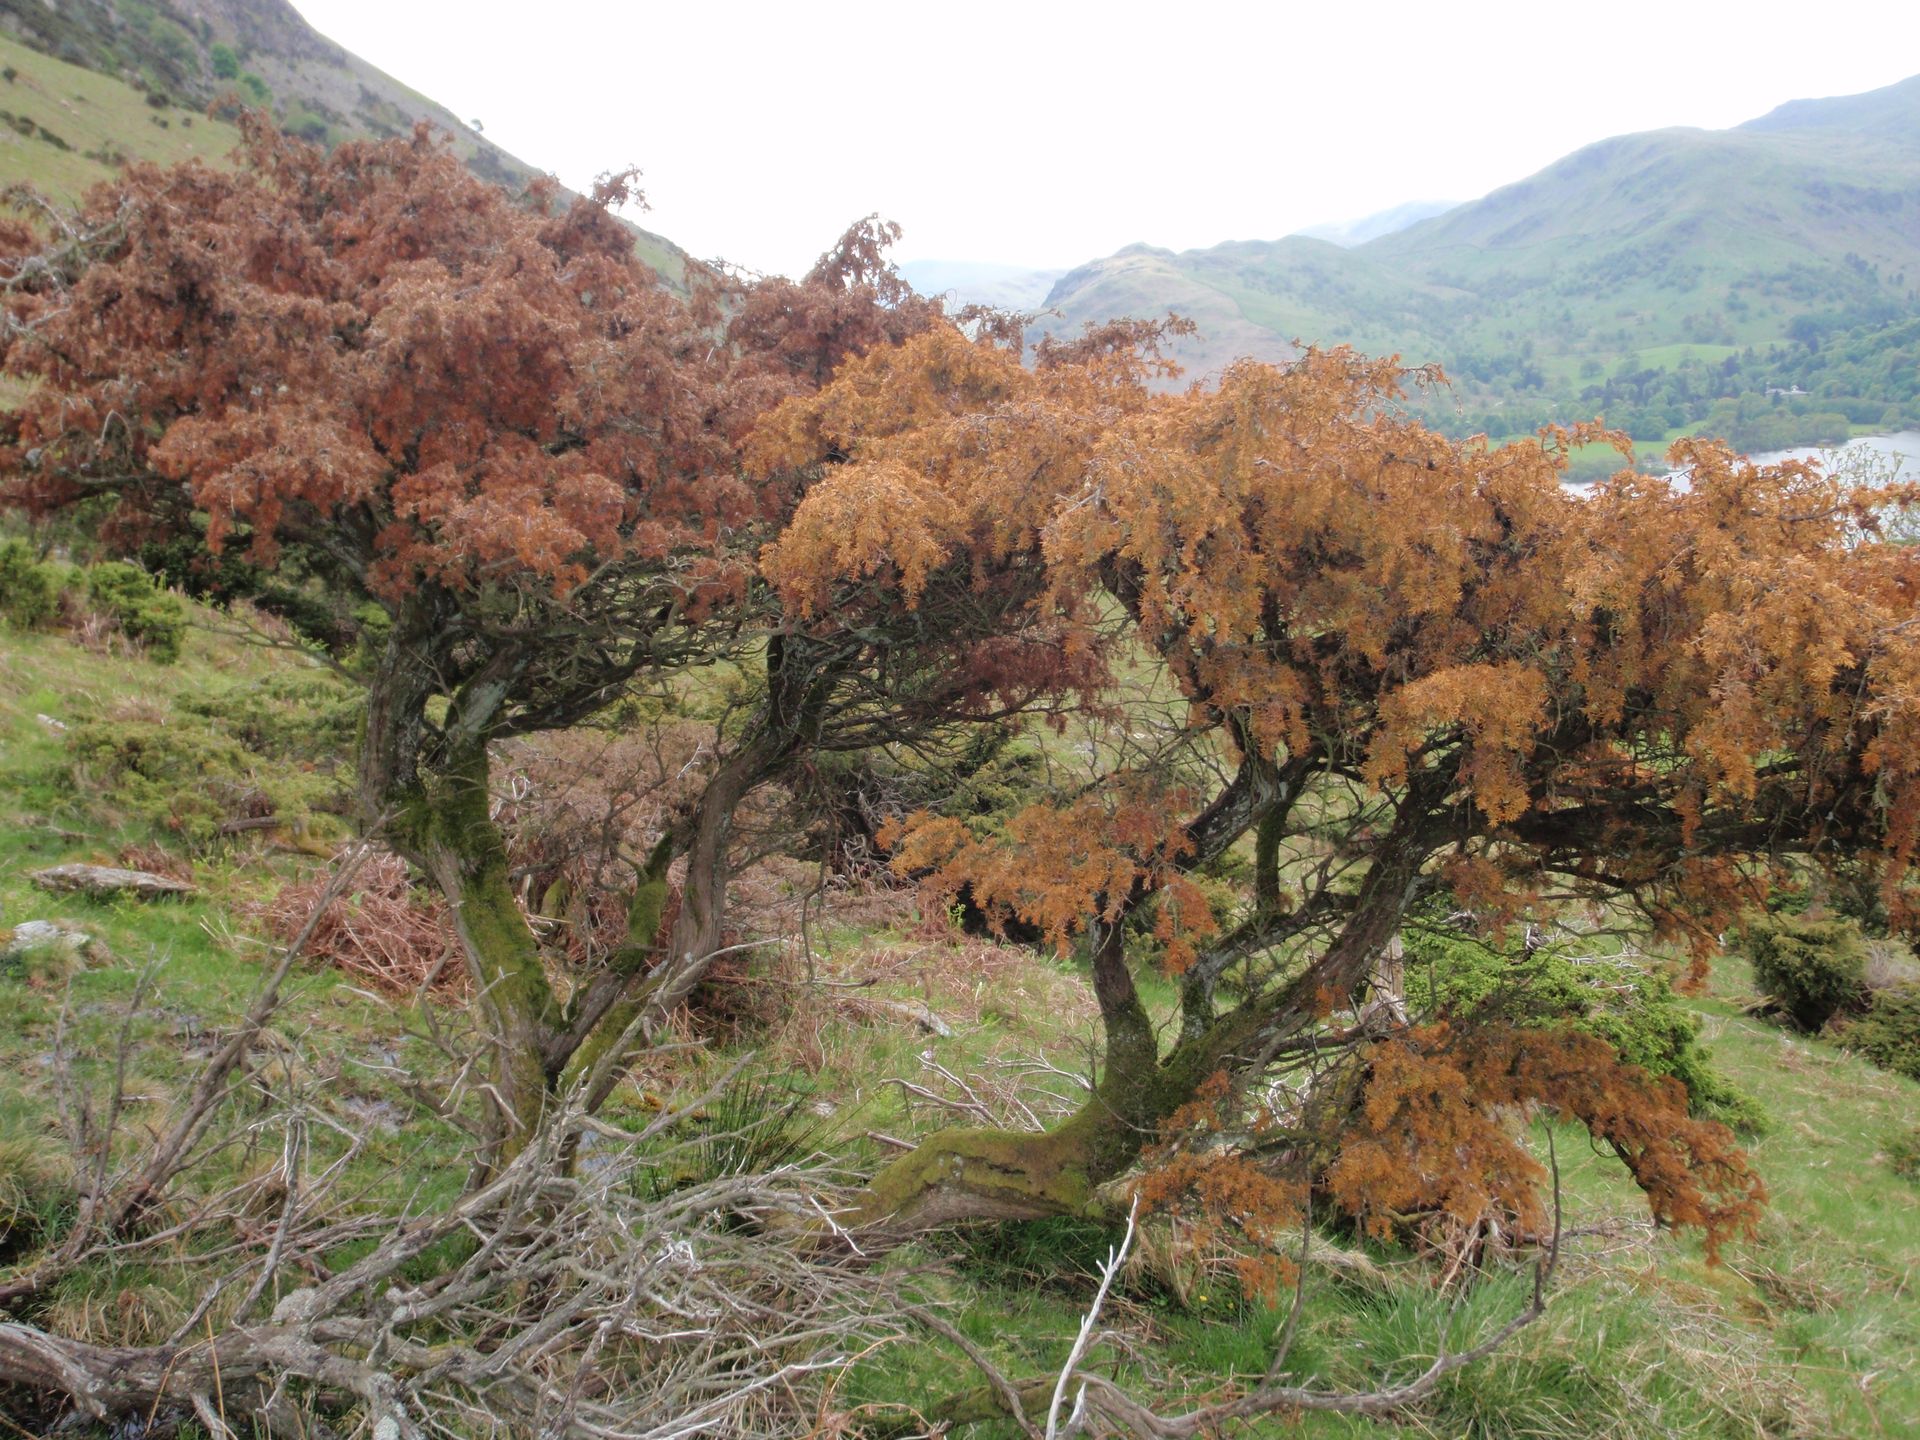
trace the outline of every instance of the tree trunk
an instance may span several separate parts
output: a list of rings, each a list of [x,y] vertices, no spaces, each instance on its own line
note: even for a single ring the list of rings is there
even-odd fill
[[[1037,1134],[993,1129],[956,1129],[938,1133],[876,1174],[844,1223],[849,1228],[898,1237],[964,1220],[1026,1219],[1087,1212],[1100,1186],[1126,1173],[1169,1120],[1216,1072],[1242,1073],[1262,1067],[1278,1045],[1317,1023],[1332,997],[1352,996],[1394,937],[1417,887],[1429,839],[1417,818],[1389,835],[1360,885],[1354,909],[1340,934],[1320,959],[1278,993],[1185,1029],[1175,1047],[1161,1059],[1153,1026],[1125,966],[1118,925],[1095,927],[1092,974],[1106,1034],[1105,1064],[1095,1092],[1077,1113],[1052,1130]]]
[[[1054,1129],[1038,1133],[972,1128],[941,1131],[877,1173],[844,1225],[889,1235],[904,1235],[963,1220],[1028,1219],[1087,1212],[1099,1186],[1125,1172],[1165,1122],[1254,1030],[1246,1014],[1225,1017],[1196,1040],[1181,1043],[1162,1062],[1152,1021],[1138,996],[1123,955],[1121,926],[1102,924],[1093,934],[1093,977],[1105,1031],[1104,1064],[1093,1093],[1079,1111]]]
[[[487,1163],[494,1169],[517,1153],[537,1124],[549,1097],[551,1077],[544,1059],[561,1016],[533,934],[517,904],[510,881],[506,846],[491,816],[488,756],[483,739],[448,757],[436,775],[423,780],[413,802],[394,829],[449,902],[481,1012],[486,1041],[492,1051],[490,1102],[495,1112],[496,1139]]]

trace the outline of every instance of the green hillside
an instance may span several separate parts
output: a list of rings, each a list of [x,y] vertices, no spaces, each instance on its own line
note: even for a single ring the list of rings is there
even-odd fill
[[[161,1125],[205,1058],[201,1037],[228,1033],[328,866],[323,842],[349,776],[357,691],[293,648],[262,646],[261,616],[185,605],[179,660],[164,664],[108,629],[0,630],[0,782],[13,822],[0,835],[0,946],[26,922],[59,922],[92,937],[84,947],[0,961],[0,1230],[10,1274],[69,1220],[76,1179],[63,1149],[61,1044],[77,1048],[84,1080],[105,1087],[121,1046],[127,1124],[136,1136]],[[1695,1239],[1656,1229],[1620,1167],[1571,1127],[1558,1132],[1570,1239],[1547,1319],[1393,1420],[1304,1414],[1243,1433],[1318,1437],[1475,1436],[1488,1440],[1740,1440],[1912,1435],[1920,1404],[1919,1184],[1914,1167],[1917,1083],[1752,1018],[1746,965],[1723,959],[1710,994],[1686,1002],[1714,1069],[1763,1105],[1769,1128],[1748,1140],[1773,1198],[1760,1233],[1708,1266]],[[608,1115],[634,1125],[652,1117],[669,1086],[697,1092],[754,1055],[781,1078],[775,1122],[855,1174],[945,1125],[960,1105],[1051,1117],[1070,1104],[1095,1016],[1079,962],[979,940],[914,914],[911,891],[835,888],[819,915],[807,971],[783,948],[751,967],[750,999],[691,1014],[686,1045],[621,1086]],[[435,904],[390,868],[357,883],[342,923],[297,974],[258,1077],[236,1104],[245,1123],[275,1086],[304,1097],[328,1221],[346,1238],[304,1263],[342,1265],[356,1256],[354,1222],[410,1197],[450,1201],[462,1178],[461,1134],[419,1100],[456,1068],[433,1039],[469,1023],[460,987],[417,995],[370,961],[439,947]],[[1221,1247],[1160,1226],[1137,1246],[1104,1317],[1099,1369],[1170,1409],[1260,1374],[1288,1301],[1243,1293]],[[1525,1269],[1496,1262],[1460,1302],[1436,1287],[1437,1263],[1333,1228],[1316,1238],[1295,1372],[1306,1383],[1357,1387],[1430,1356],[1437,1333],[1480,1334],[1521,1303]],[[929,1238],[904,1252],[960,1334],[1013,1375],[1057,1370],[1091,1299],[1112,1227],[1054,1219]],[[196,1311],[208,1258],[163,1235],[154,1245],[92,1256],[32,1313],[104,1344],[155,1344]],[[976,1383],[960,1352],[931,1335],[898,1339],[831,1373],[853,1437],[914,1434],[914,1415]],[[155,904],[42,894],[30,873],[75,860],[136,864],[193,880],[197,895]],[[813,867],[774,855],[741,876],[745,939],[787,937]],[[538,741],[516,754],[530,816],[571,785],[567,754],[601,753],[607,738],[583,732]],[[220,807],[262,788],[309,827],[213,829]],[[686,1166],[732,1164],[724,1127],[737,1108],[695,1114]],[[219,1149],[193,1178],[196,1193],[220,1193],[264,1159]],[[1145,967],[1139,981],[1157,1019],[1171,1019],[1176,987]],[[958,1430],[989,1439],[1016,1434],[1004,1421]],[[205,1438],[189,1421],[168,1433]]]
[[[456,115],[315,32],[286,0],[200,0],[191,6],[163,0],[69,0],[56,8],[34,0],[0,0],[0,125],[0,185],[25,181],[58,199],[71,200],[130,159],[166,163],[197,157],[217,160],[233,148],[238,131],[205,117],[210,104],[226,94],[269,109],[287,131],[323,143],[401,135],[423,119],[448,135],[455,152],[479,175],[516,188],[544,172],[488,141]],[[632,226],[640,258],[677,284],[689,259],[671,240]]]
[[[1645,441],[1709,420],[1746,426],[1754,440],[1839,438],[1824,431],[1911,422],[1920,411],[1920,377],[1909,366],[1819,364],[1824,348],[1839,342],[1859,361],[1920,312],[1920,77],[1867,95],[1794,102],[1732,131],[1664,130],[1603,140],[1486,197],[1350,249],[1299,236],[1178,253],[1134,247],[1069,273],[1048,299],[1069,326],[1116,314],[1190,313],[1204,332],[1183,357],[1202,374],[1246,353],[1265,359],[1288,353],[1291,341],[1345,343],[1446,366],[1456,385],[1434,416],[1458,430],[1510,433],[1600,410]],[[1800,388],[1806,396],[1716,413],[1715,402]]]

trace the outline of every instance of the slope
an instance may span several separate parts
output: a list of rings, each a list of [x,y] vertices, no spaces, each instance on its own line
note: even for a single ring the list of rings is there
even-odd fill
[[[216,159],[231,148],[235,132],[205,119],[202,112],[223,94],[268,107],[289,132],[324,143],[404,134],[422,119],[448,135],[455,151],[476,173],[516,189],[544,172],[495,145],[457,116],[314,31],[287,0],[197,0],[191,6],[168,0],[68,0],[57,8],[32,0],[0,0],[0,42],[7,67],[28,80],[49,116],[60,106],[90,123],[69,126],[95,143],[77,144],[50,119],[46,125],[68,148],[7,120],[23,143],[0,150],[0,182],[28,180],[57,197],[71,199],[127,158],[168,162],[196,155]],[[683,277],[689,258],[668,239],[634,226],[639,255],[674,284]]]
[[[1589,401],[1616,402],[1601,383],[1616,375],[1725,359],[1745,347],[1783,346],[1897,322],[1920,311],[1920,77],[1865,95],[1793,102],[1734,130],[1671,129],[1605,139],[1491,195],[1348,249],[1300,236],[1175,253],[1133,247],[1070,272],[1048,297],[1066,327],[1116,314],[1190,313],[1206,332],[1189,355],[1203,374],[1242,354],[1285,354],[1288,340],[1348,344],[1446,365],[1477,420],[1494,401],[1544,417]],[[1744,391],[1702,382],[1681,405]],[[1880,406],[1907,398],[1887,392]]]

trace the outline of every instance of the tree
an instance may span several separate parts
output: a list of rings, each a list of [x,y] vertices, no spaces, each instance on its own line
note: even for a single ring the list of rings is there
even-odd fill
[[[761,427],[786,461],[822,469],[765,566],[816,644],[850,628],[908,630],[951,587],[983,596],[1022,573],[1025,623],[1054,626],[1060,654],[1132,652],[1185,706],[1177,735],[1100,752],[1080,783],[989,827],[930,812],[902,818],[897,864],[1085,952],[1106,1030],[1102,1072],[1084,1109],[1045,1135],[959,1129],[935,1136],[876,1176],[857,1220],[898,1231],[963,1218],[1076,1212],[1174,1130],[1243,1135],[1277,1075],[1349,1062],[1326,1086],[1349,1094],[1311,1177],[1369,1223],[1424,1205],[1482,1217],[1495,1207],[1538,1221],[1540,1175],[1493,1108],[1546,1103],[1578,1117],[1623,1156],[1661,1219],[1703,1226],[1713,1244],[1749,1221],[1760,1190],[1723,1128],[1689,1119],[1678,1084],[1653,1080],[1589,1035],[1452,1018],[1425,1028],[1376,1023],[1359,1002],[1413,906],[1442,891],[1489,935],[1549,906],[1582,905],[1611,924],[1628,913],[1699,954],[1787,857],[1866,869],[1903,917],[1920,809],[1920,653],[1910,619],[1920,561],[1873,538],[1876,501],[1799,464],[1755,469],[1714,444],[1682,442],[1671,458],[1692,468],[1690,490],[1625,472],[1582,501],[1558,483],[1576,431],[1497,449],[1438,437],[1400,414],[1402,371],[1337,350],[1284,367],[1235,366],[1215,391],[1164,397],[1097,382],[1125,357],[1044,355],[1032,371],[936,332],[850,364],[816,396],[789,402]],[[1183,986],[1178,1033],[1159,1035],[1134,983],[1129,953],[1152,952]],[[1214,1163],[1201,1146],[1170,1190],[1199,1193]],[[1238,876],[1236,901],[1216,915],[1197,882]],[[1298,1189],[1268,1194],[1270,1222],[1304,1202]]]
[[[728,829],[739,800],[778,768],[808,733],[818,679],[815,657],[761,641],[754,551],[796,498],[786,478],[757,484],[739,472],[737,444],[760,408],[806,390],[842,355],[893,342],[938,315],[884,270],[885,227],[861,224],[801,284],[703,285],[689,303],[642,266],[609,206],[633,196],[625,175],[566,205],[549,184],[521,202],[470,175],[423,126],[410,139],[321,150],[286,139],[252,116],[239,169],[133,167],[62,226],[53,246],[20,224],[5,239],[10,318],[5,367],[34,387],[4,422],[12,502],[40,515],[92,502],[111,545],[182,539],[268,567],[289,554],[337,595],[378,605],[387,621],[370,673],[358,775],[358,811],[449,898],[491,1039],[500,1159],[512,1152],[554,1092],[581,1083],[602,1097],[617,1076],[621,1037],[646,1031],[685,996],[719,947]],[[735,747],[715,761],[705,794],[636,866],[628,941],[566,1005],[553,993],[515,896],[489,802],[489,747],[512,736],[575,724],[609,706],[634,679],[728,658],[765,670],[761,703]],[[661,935],[671,860],[690,861],[671,934]]]

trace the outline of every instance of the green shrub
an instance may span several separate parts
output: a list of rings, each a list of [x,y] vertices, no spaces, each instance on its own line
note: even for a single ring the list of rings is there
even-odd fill
[[[1683,1007],[1666,976],[1625,958],[1575,956],[1553,948],[1525,949],[1484,942],[1443,922],[1444,910],[1433,906],[1402,933],[1407,963],[1406,993],[1410,1010],[1418,1016],[1449,1013],[1525,1027],[1566,1023],[1607,1041],[1625,1061],[1660,1076],[1671,1076],[1687,1087],[1691,1113],[1748,1133],[1764,1133],[1769,1123],[1760,1104],[1719,1076],[1698,1042],[1701,1021]]]
[[[1866,999],[1865,974],[1867,954],[1856,924],[1844,919],[1815,919],[1783,913],[1751,916],[1742,928],[1741,947],[1752,961],[1758,987],[1780,1005],[1796,1026],[1806,1032],[1817,1032],[1839,1013],[1862,1007]]]
[[[1884,1148],[1889,1168],[1899,1177],[1920,1184],[1920,1126],[1915,1126],[1889,1137],[1885,1143]]]
[[[212,723],[247,748],[265,757],[329,767],[347,761],[355,747],[364,700],[363,693],[327,670],[311,670],[275,673],[257,682],[225,687],[183,697],[178,703],[182,710]]]
[[[241,72],[241,62],[233,48],[223,43],[214,43],[209,52],[212,70],[217,79],[236,80]]]
[[[186,610],[178,598],[160,589],[148,572],[126,562],[104,562],[86,571],[87,599],[94,609],[112,620],[117,628],[157,663],[170,664],[178,659],[186,627]]]
[[[1920,985],[1903,985],[1874,992],[1865,1013],[1846,1022],[1839,1032],[1840,1042],[1885,1069],[1920,1081]]]
[[[232,822],[273,819],[291,829],[303,830],[308,820],[340,808],[345,796],[329,772],[287,763],[254,750],[204,718],[187,713],[163,719],[104,719],[79,722],[67,734],[77,789],[94,792],[129,818],[175,835],[196,848],[207,848],[233,832]]]
[[[20,629],[34,628],[47,622],[57,613],[60,584],[56,568],[40,561],[26,542],[17,539],[0,542],[0,617]]]

